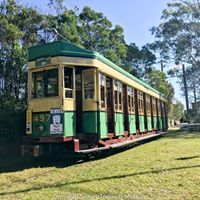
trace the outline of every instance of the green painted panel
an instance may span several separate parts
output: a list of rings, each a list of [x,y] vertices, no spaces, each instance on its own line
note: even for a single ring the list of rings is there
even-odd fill
[[[64,115],[64,133],[63,135],[68,137],[71,136],[75,136],[76,134],[76,113],[74,112],[65,112]]]
[[[32,135],[35,136],[49,136],[50,134],[50,113],[33,113],[32,118]]]
[[[123,135],[124,133],[124,122],[123,113],[115,113],[115,132],[116,136]]]
[[[158,116],[154,116],[153,118],[154,124],[154,130],[158,130],[157,117]]]
[[[145,130],[144,116],[143,115],[139,115],[139,124],[140,132],[144,132]]]
[[[166,126],[165,123],[165,119],[166,118],[162,117],[162,126],[164,130]]]
[[[87,112],[83,112],[82,119],[83,134],[84,133],[96,133],[98,132],[97,125],[97,112],[95,111],[91,111]]]
[[[163,126],[162,128],[162,117],[159,117],[158,120],[159,126],[158,124],[159,130],[162,130]]]
[[[108,134],[107,125],[107,113],[105,112],[100,112],[100,128],[99,133],[100,131],[100,137],[103,138],[107,138],[107,132]]]
[[[136,133],[136,124],[135,115],[133,114],[129,114],[129,127],[131,135],[132,133]]]
[[[152,131],[152,120],[151,116],[147,116],[147,129],[148,131]]]

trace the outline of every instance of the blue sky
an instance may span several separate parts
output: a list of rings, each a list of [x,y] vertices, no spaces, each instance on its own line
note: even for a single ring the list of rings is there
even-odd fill
[[[162,11],[166,6],[166,4],[173,0],[150,0],[152,1],[144,0],[122,0],[124,1],[116,0],[64,0],[65,4],[68,8],[72,9],[76,6],[81,9],[85,6],[89,6],[96,11],[101,12],[115,25],[118,24],[122,26],[124,30],[125,39],[127,43],[135,42],[138,46],[142,46],[148,42],[150,42],[154,39],[149,30],[153,25],[157,25],[159,24]],[[36,0],[17,0],[20,2],[36,7],[39,11],[44,12],[50,12],[50,10],[47,6],[48,0],[44,0],[40,1]]]
[[[149,30],[152,26],[156,26],[160,23],[160,19],[162,12],[166,7],[167,3],[174,1],[172,0],[122,0],[124,1],[116,0],[64,0],[65,4],[69,9],[73,9],[76,6],[81,9],[85,6],[89,6],[96,11],[101,12],[115,25],[118,24],[123,27],[124,31],[125,39],[128,44],[132,42],[136,43],[140,47],[145,44],[154,41],[154,37],[151,34]],[[47,6],[48,0],[44,0],[40,1],[36,0],[17,0],[20,2],[35,7],[42,12],[52,12]],[[170,79],[175,89],[175,97],[182,101],[184,104],[184,98],[180,94],[180,90],[178,85],[174,79]],[[167,71],[170,67],[168,65]]]

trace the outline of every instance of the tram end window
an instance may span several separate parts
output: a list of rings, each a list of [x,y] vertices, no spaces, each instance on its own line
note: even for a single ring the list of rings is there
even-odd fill
[[[54,68],[56,69],[44,70],[46,71],[33,72],[32,75],[32,97],[33,99],[37,98],[50,97],[58,96],[58,68]]]

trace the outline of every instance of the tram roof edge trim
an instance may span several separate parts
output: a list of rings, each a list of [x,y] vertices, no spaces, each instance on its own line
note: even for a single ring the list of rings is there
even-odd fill
[[[142,85],[146,88],[149,89],[158,94],[162,97],[166,97],[165,96],[155,89],[150,86],[146,83],[135,77],[126,71],[103,56],[99,53],[95,51],[87,50],[79,47],[69,42],[64,41],[62,40],[58,40],[60,41],[55,41],[50,43],[42,44],[37,46],[33,46],[28,49],[28,58],[29,62],[31,61],[38,60],[36,59],[52,56],[50,57],[59,56],[69,56],[73,57],[90,58],[98,59],[100,61],[108,65],[124,75]]]

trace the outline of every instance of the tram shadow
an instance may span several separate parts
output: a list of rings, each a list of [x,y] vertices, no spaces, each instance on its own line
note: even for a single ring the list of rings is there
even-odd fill
[[[158,138],[151,139],[150,137],[150,139],[143,141],[138,142],[128,146],[117,149],[110,150],[96,153],[83,155],[77,154],[71,154],[67,155],[59,154],[50,154],[41,156],[37,158],[35,158],[31,156],[23,156],[23,157],[18,155],[16,156],[7,156],[9,157],[4,156],[0,156],[0,173],[5,173],[21,171],[26,170],[24,169],[39,168],[51,167],[60,168],[65,168],[73,165],[77,165],[86,162],[91,162],[91,161],[103,159],[110,156],[118,154],[124,151],[129,149],[134,148],[140,145],[151,141],[152,140],[157,140]]]

